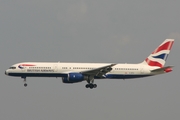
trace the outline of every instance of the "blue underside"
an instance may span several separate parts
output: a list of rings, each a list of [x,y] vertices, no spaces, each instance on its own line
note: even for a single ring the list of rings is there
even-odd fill
[[[120,75],[114,74],[110,74],[106,75],[106,78],[113,79],[127,79],[138,78],[152,76],[150,75],[126,75],[118,74]]]
[[[68,75],[66,74],[52,73],[9,73],[9,76],[24,77],[68,77]]]
[[[10,76],[23,77],[68,77],[68,75],[66,74],[52,73],[47,74],[49,73],[9,73]],[[126,75],[118,74],[120,75],[114,74],[107,74],[105,78],[104,77],[104,79],[108,78],[106,79],[127,79],[138,78],[152,76],[150,75]],[[95,77],[95,79],[102,79],[102,78]]]

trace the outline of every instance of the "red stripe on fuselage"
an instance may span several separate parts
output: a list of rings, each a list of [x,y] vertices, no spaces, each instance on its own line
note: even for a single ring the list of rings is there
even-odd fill
[[[165,50],[170,50],[171,49],[174,42],[175,41],[170,41],[168,42],[167,42],[157,48],[152,54],[157,53],[160,51]]]
[[[156,66],[162,68],[164,66],[160,63],[155,61],[152,61],[147,58],[145,59],[147,60],[145,60],[149,66]]]
[[[27,64],[21,64],[21,66],[35,66],[37,65]]]

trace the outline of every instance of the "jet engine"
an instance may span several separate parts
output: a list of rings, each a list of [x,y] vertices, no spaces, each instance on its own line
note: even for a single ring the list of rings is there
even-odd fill
[[[89,77],[82,75],[84,74],[78,73],[70,73],[69,72],[68,77],[63,77],[62,80],[63,83],[74,83],[81,82],[87,79]]]

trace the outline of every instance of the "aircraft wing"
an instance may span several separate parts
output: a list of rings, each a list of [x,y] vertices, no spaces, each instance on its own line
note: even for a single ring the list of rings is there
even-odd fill
[[[113,66],[117,65],[115,64],[112,64],[105,66],[94,69],[83,71],[79,73],[81,73],[85,75],[96,76],[102,78],[100,77],[104,77],[102,76],[106,74],[106,73],[111,71]]]

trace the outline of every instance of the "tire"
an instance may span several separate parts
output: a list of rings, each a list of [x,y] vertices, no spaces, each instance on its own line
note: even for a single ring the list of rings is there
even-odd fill
[[[89,86],[91,90],[92,89],[94,88],[94,84],[90,84]]]
[[[90,87],[89,84],[85,84],[87,85],[84,87],[89,88]]]
[[[27,84],[25,82],[24,87],[27,87]]]

